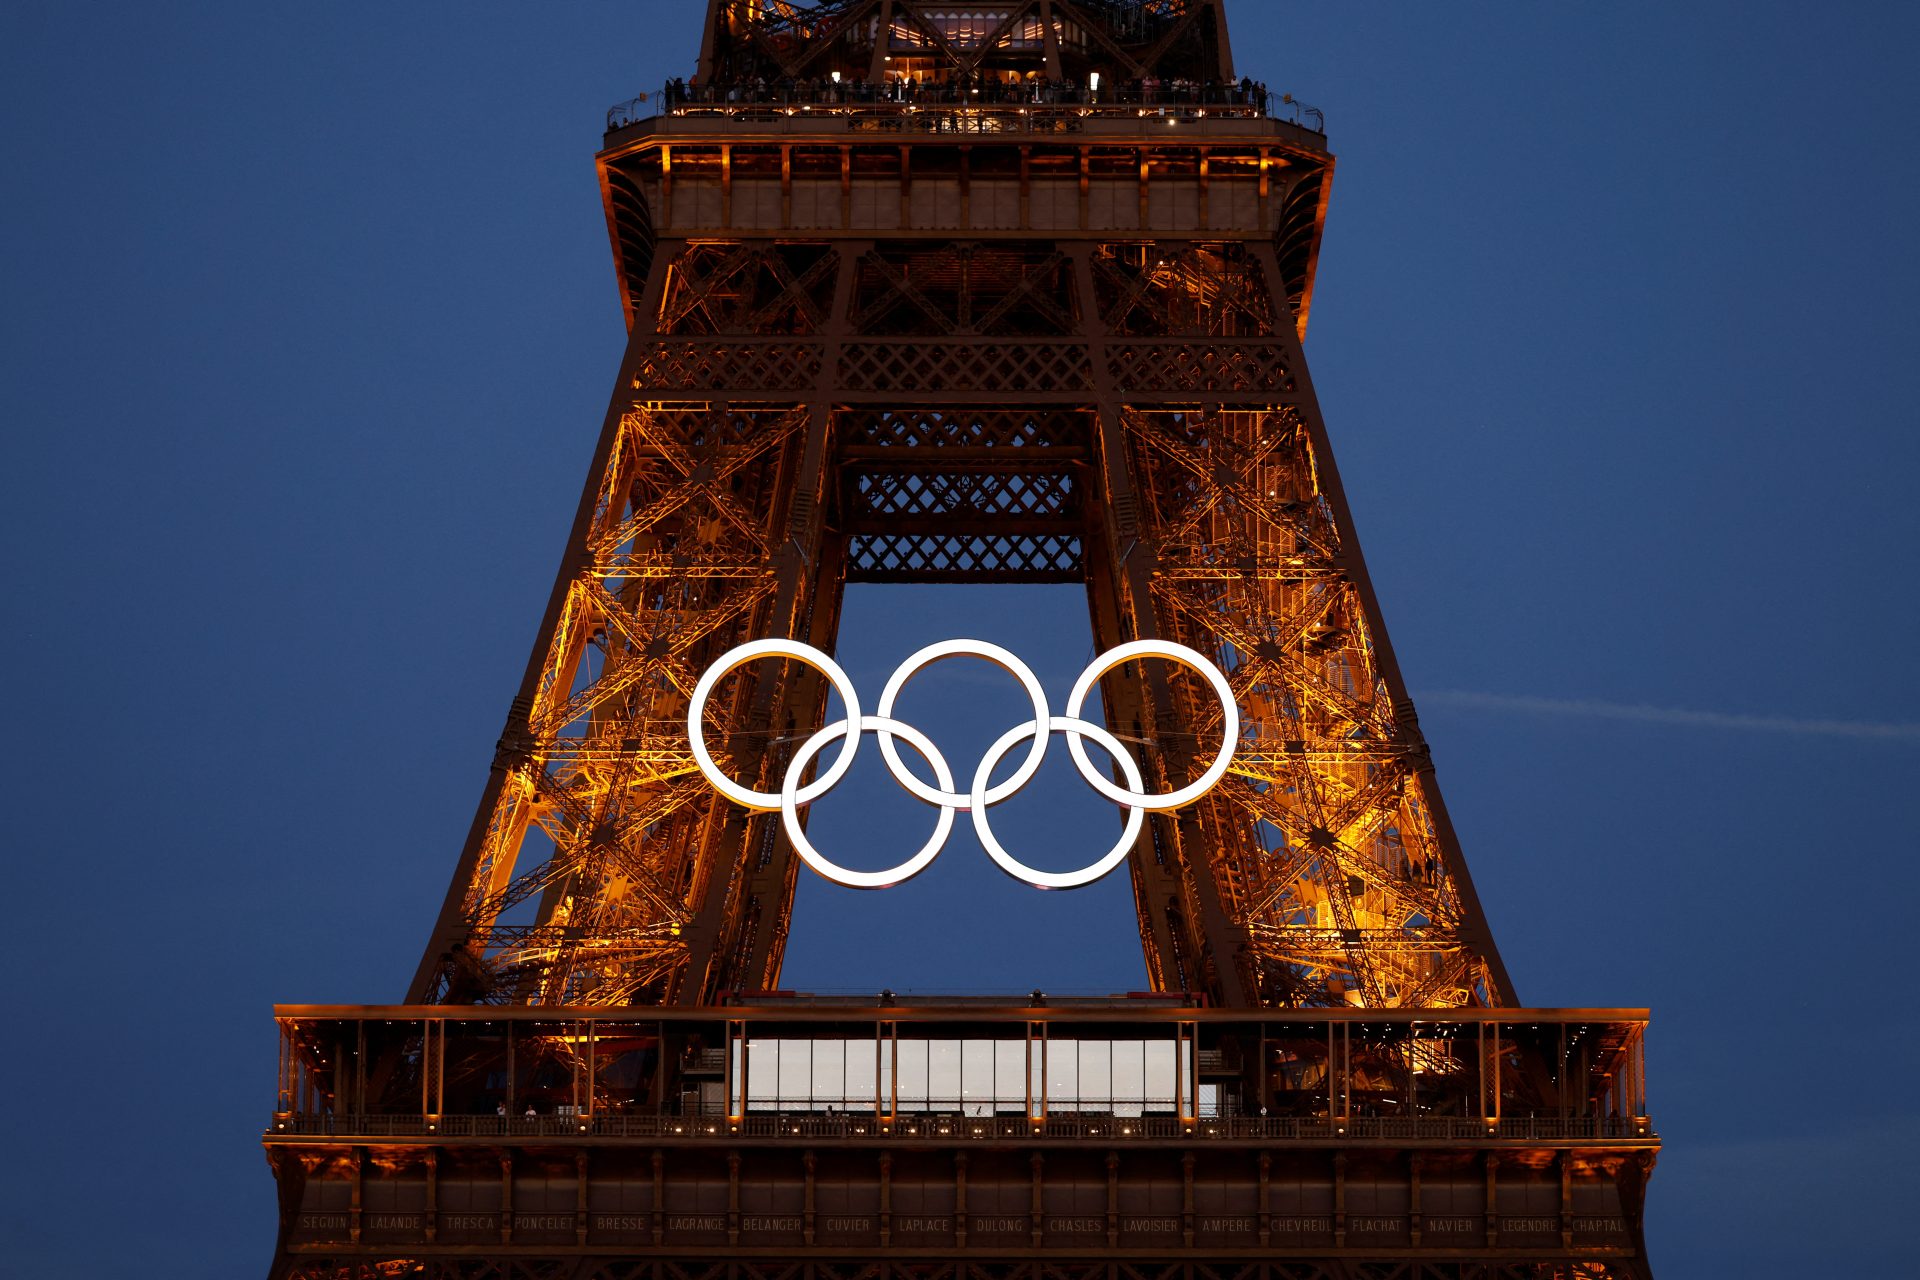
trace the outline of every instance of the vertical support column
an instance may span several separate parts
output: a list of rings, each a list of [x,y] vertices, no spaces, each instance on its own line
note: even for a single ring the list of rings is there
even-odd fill
[[[1081,326],[1097,404],[1097,492],[1102,528],[1085,539],[1096,645],[1106,648],[1124,641],[1160,637],[1161,629],[1150,586],[1156,555],[1151,536],[1141,525],[1139,500],[1128,460],[1123,393],[1114,382],[1108,360],[1107,336],[1094,282],[1091,245],[1081,241],[1067,248],[1074,265]],[[1158,989],[1205,990],[1217,1005],[1242,1009],[1252,1003],[1240,966],[1242,946],[1221,905],[1218,885],[1209,865],[1181,866],[1180,833],[1197,845],[1205,843],[1192,819],[1150,817],[1130,861],[1150,978]],[[1108,727],[1127,735],[1153,730],[1156,717],[1172,707],[1172,696],[1163,670],[1130,679],[1118,670],[1101,683]],[[1169,771],[1184,768],[1188,752],[1164,750]],[[1166,844],[1167,859],[1156,846],[1156,835]],[[1178,921],[1169,918],[1169,905],[1178,905]]]
[[[664,1244],[665,1224],[665,1202],[664,1153],[657,1149],[651,1153],[652,1194],[651,1213],[652,1222],[650,1235],[653,1246],[658,1247]]]
[[[1327,1103],[1327,1120],[1339,1133],[1344,1133],[1344,1128],[1340,1123],[1341,1114],[1337,1090],[1337,1063],[1336,1024],[1330,1020],[1327,1025],[1327,1050],[1325,1074],[1325,1083]]]
[[[886,89],[885,67],[888,60],[887,51],[891,46],[894,11],[894,0],[879,0],[875,24],[876,35],[867,77],[868,81],[878,87],[884,97]]]
[[[1031,229],[1031,144],[1023,144],[1018,148],[1019,160],[1019,207],[1018,211],[1019,227],[1023,230]]]
[[[1183,1021],[1176,1023],[1176,1057],[1177,1117],[1182,1124],[1191,1127],[1198,1120],[1198,1046],[1197,1023]]]
[[[851,229],[852,223],[851,174],[851,147],[844,144],[839,147],[840,161],[840,225],[843,230]]]
[[[1421,1242],[1423,1215],[1421,1202],[1422,1188],[1421,1181],[1423,1157],[1417,1152],[1408,1156],[1409,1172],[1409,1215],[1410,1243],[1417,1248]]]
[[[1138,152],[1138,224],[1143,235],[1147,233],[1151,227],[1149,187],[1150,177],[1151,152],[1142,147]]]
[[[655,1021],[655,1065],[649,1085],[649,1108],[655,1116],[664,1115],[669,1065],[673,1058],[669,1055],[665,1020]]]
[[[548,652],[563,619],[579,568],[590,556],[588,545],[601,494],[601,485],[622,434],[622,421],[634,402],[634,382],[654,341],[671,264],[681,246],[664,241],[657,246],[644,287],[633,301],[634,321],[559,570],[517,694],[511,703],[501,742],[532,742],[530,716],[543,679]],[[455,962],[455,951],[476,952],[475,931],[492,925],[492,918],[467,920],[469,894],[483,898],[504,885],[513,872],[510,858],[483,874],[480,862],[508,780],[524,763],[524,757],[498,749],[426,949],[409,988],[408,1004],[464,1003],[483,992],[473,974],[485,972],[485,964]],[[662,148],[663,182],[670,169],[669,148]]]
[[[1491,1024],[1492,1035],[1491,1056],[1491,1080],[1493,1111],[1493,1127],[1497,1132],[1503,1121],[1503,1042],[1501,1036],[1501,1024],[1496,1021]]]
[[[893,1161],[892,1153],[882,1153],[878,1156],[879,1174],[879,1213],[878,1217],[879,1241],[883,1249],[891,1246],[891,1173]]]
[[[970,200],[971,194],[971,145],[963,143],[959,147],[959,170],[958,177],[960,206],[959,217],[960,229],[964,233],[972,229]]]
[[[1110,1150],[1106,1157],[1105,1164],[1107,1176],[1107,1244],[1109,1248],[1117,1248],[1119,1241],[1119,1218],[1118,1171],[1120,1160],[1119,1153]]]
[[[1373,644],[1376,669],[1398,714],[1402,738],[1423,746],[1405,680],[1385,628],[1383,614],[1364,561],[1351,510],[1342,484],[1296,329],[1280,322],[1274,326],[1273,342],[1281,346],[1298,388],[1291,400],[1300,415],[1312,449],[1318,484],[1341,535],[1337,565],[1350,579]],[[1441,794],[1434,781],[1431,757],[1425,756],[1413,778],[1428,809],[1444,868],[1460,900],[1459,936],[1484,967],[1483,976],[1493,1004],[1512,1006],[1520,1004],[1498,951]],[[1276,315],[1284,311],[1287,292],[1273,244],[1256,242],[1248,246],[1265,277]]]
[[[1485,1158],[1485,1243],[1489,1249],[1499,1246],[1498,1168],[1500,1161],[1499,1153],[1489,1152]]]
[[[361,1242],[363,1206],[365,1147],[354,1146],[351,1155],[351,1171],[349,1239],[356,1246]]]
[[[803,1242],[810,1249],[816,1242],[817,1168],[817,1157],[814,1151],[808,1150],[803,1153]]]
[[[781,171],[781,225],[783,229],[791,230],[793,225],[792,212],[792,144],[782,144],[780,148]]]
[[[966,1152],[960,1151],[954,1154],[955,1171],[954,1176],[955,1195],[954,1236],[956,1247],[964,1249],[967,1243],[968,1217],[967,1202],[968,1156]]]
[[[1033,1151],[1029,1158],[1031,1180],[1030,1205],[1030,1234],[1032,1246],[1036,1249],[1042,1247],[1044,1236],[1044,1173],[1045,1157],[1040,1151]]]
[[[1090,150],[1084,145],[1078,149],[1078,162],[1077,166],[1078,180],[1078,229],[1084,232],[1088,229],[1090,216]],[[1093,306],[1094,302],[1090,297],[1083,301],[1083,306]]]
[[[1264,1019],[1259,1025],[1256,1056],[1255,1102],[1256,1112],[1262,1119],[1263,1138],[1270,1136],[1265,1131],[1265,1122],[1270,1102],[1270,1069],[1266,1035],[1267,1025]]]
[[[903,232],[911,229],[913,224],[911,196],[912,182],[911,147],[903,144],[900,148],[900,162],[899,227]]]
[[[511,1245],[513,1238],[514,1202],[513,1197],[513,1158],[510,1150],[499,1153],[501,1185],[499,1228],[500,1242],[504,1245]]]
[[[727,1156],[728,1178],[727,1225],[728,1243],[730,1247],[738,1246],[740,1229],[740,1174],[741,1156],[738,1151],[728,1151]]]
[[[1344,1248],[1346,1241],[1346,1169],[1349,1158],[1343,1153],[1336,1153],[1332,1158],[1333,1189],[1334,1195],[1334,1239],[1336,1248]]]
[[[1562,1150],[1557,1154],[1556,1161],[1559,1173],[1560,1194],[1559,1205],[1559,1224],[1562,1247],[1571,1250],[1573,1244],[1572,1151]]]
[[[1569,1117],[1570,1105],[1568,1082],[1568,1064],[1569,1054],[1566,1023],[1563,1019],[1557,1025],[1557,1055],[1554,1071],[1556,1114],[1563,1126]]]
[[[1258,1182],[1257,1219],[1258,1243],[1262,1249],[1269,1247],[1271,1240],[1271,1154],[1263,1151],[1258,1156]]]
[[[1210,228],[1210,150],[1202,146],[1198,166],[1198,229],[1203,232]]]
[[[588,1019],[582,1024],[586,1047],[581,1097],[577,1105],[576,1119],[580,1130],[584,1131],[591,1125],[594,1112],[595,1081],[597,1074],[596,1048],[597,1040],[597,1025],[594,1020]]]
[[[747,1050],[744,1023],[728,1019],[724,1030],[725,1051],[723,1057],[723,1091],[726,1102],[727,1117],[730,1124],[737,1124],[745,1114],[746,1079],[749,1068],[745,1058]],[[736,1027],[741,1028],[736,1035]]]
[[[879,1075],[879,1086],[886,1103],[884,1117],[889,1124],[898,1116],[898,1085],[899,1081],[898,1022],[884,1023],[884,1038],[886,1046],[884,1073]],[[877,1046],[876,1061],[879,1066],[879,1050]]]
[[[783,534],[768,634],[804,640],[832,650],[843,570],[838,557],[822,554],[820,494],[828,467],[841,352],[850,336],[854,289],[860,259],[872,246],[872,241],[849,241],[839,244],[833,298],[826,324],[819,334],[819,370],[805,403],[808,424],[793,476],[787,529],[767,531],[773,541]],[[680,1004],[698,1003],[725,985],[777,987],[798,863],[783,832],[775,825],[771,856],[728,875],[716,875],[697,914],[689,948],[689,973],[677,996]],[[788,712],[812,713],[827,697],[823,680],[807,674],[790,683],[784,709],[776,707],[771,682],[756,697],[751,718],[773,722]],[[842,146],[843,196],[850,206],[850,148]],[[736,957],[739,972],[722,972],[727,957]],[[774,818],[764,815],[749,821],[746,831]]]
[[[1477,1079],[1479,1094],[1479,1114],[1483,1126],[1490,1134],[1494,1128],[1490,1107],[1487,1032],[1487,1023],[1483,1020],[1476,1022]]]
[[[576,1245],[586,1246],[590,1225],[590,1212],[589,1199],[590,1189],[589,1166],[590,1154],[585,1149],[575,1152],[576,1178],[575,1232]]]
[[[424,1160],[426,1171],[426,1199],[424,1219],[424,1229],[426,1242],[430,1244],[437,1242],[438,1196],[438,1163],[439,1151],[430,1147],[425,1153]]]
[[[1052,6],[1052,0],[1038,0],[1037,16],[1042,26],[1043,40],[1044,74],[1048,80],[1057,83],[1063,78],[1059,55],[1059,43]]]
[[[674,221],[673,202],[672,145],[662,145],[660,149],[661,183],[661,201],[662,205],[660,225],[662,229],[672,226]],[[636,311],[636,328],[638,328],[639,313]]]
[[[1196,1155],[1193,1151],[1187,1151],[1181,1156],[1182,1176],[1182,1234],[1184,1247],[1192,1250],[1195,1240],[1195,1182],[1194,1175]]]

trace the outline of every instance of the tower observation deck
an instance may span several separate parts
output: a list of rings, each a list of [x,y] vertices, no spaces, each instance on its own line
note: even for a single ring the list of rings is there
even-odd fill
[[[280,1072],[266,1145],[282,1197],[275,1280],[373,1276],[655,1278],[1646,1277],[1641,1204],[1658,1145],[1646,1108],[1643,1010],[1523,1008],[1487,925],[1384,626],[1302,352],[1334,163],[1318,116],[1235,69],[1222,0],[711,0],[696,69],[610,111],[598,165],[629,339],[561,567],[417,973],[398,1006],[280,1006]],[[1226,775],[1190,804],[1141,816],[1125,858],[1151,991],[1102,999],[813,997],[781,989],[799,852],[780,812],[735,804],[702,772],[689,717],[729,778],[772,795],[826,715],[829,677],[803,661],[768,657],[700,682],[737,645],[771,639],[832,654],[847,582],[1081,584],[1101,651],[1144,640],[1184,647],[1224,673],[1232,709],[1194,671],[1149,657],[1115,663],[1098,680],[1105,723],[1159,794],[1184,788],[1230,743]]]

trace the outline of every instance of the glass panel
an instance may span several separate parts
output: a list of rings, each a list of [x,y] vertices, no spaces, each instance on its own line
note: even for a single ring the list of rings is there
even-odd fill
[[[1090,1110],[1109,1110],[1113,1098],[1111,1065],[1114,1047],[1113,1042],[1102,1040],[1087,1040],[1079,1043],[1079,1074],[1080,1098],[1084,1108]]]
[[[846,1082],[846,1062],[848,1055],[848,1042],[840,1039],[821,1039],[813,1042],[812,1056],[813,1062],[812,1095],[816,1102],[837,1110],[848,1110],[849,1098]],[[863,1106],[870,1102],[870,1095],[853,1104]],[[869,1048],[866,1044],[859,1044],[857,1051]],[[872,1055],[868,1052],[867,1057],[870,1063]]]
[[[745,1092],[748,1110],[777,1110],[778,1087],[779,1041],[757,1037],[744,1043],[745,1069]]]
[[[1016,1114],[1023,1110],[1026,1098],[1026,1042],[1021,1040],[1000,1040],[994,1042],[995,1054],[995,1091],[996,1110]]]
[[[961,1093],[961,1043],[949,1040],[935,1040],[928,1043],[929,1070],[927,1090],[928,1110],[939,1111],[957,1111]]]
[[[876,1073],[876,1065],[884,1051],[884,1046],[878,1046],[880,1053],[876,1052],[876,1043],[871,1040],[850,1040],[845,1042],[845,1096],[850,1110],[870,1110],[875,1109],[879,1077]],[[878,1105],[884,1109],[885,1101],[881,1098]]]
[[[970,1116],[984,1116],[992,1113],[995,1097],[995,1042],[987,1040],[966,1040],[961,1043],[961,1099],[963,1113]]]
[[[1047,1067],[1047,1099],[1049,1112],[1076,1111],[1079,1105],[1078,1070],[1078,1042],[1063,1040],[1053,1040],[1048,1044]]]
[[[897,1091],[897,1106],[900,1111],[922,1111],[926,1109],[928,1078],[928,1043],[922,1039],[902,1037],[896,1043],[895,1079]]]
[[[1171,1112],[1175,1110],[1177,1086],[1176,1077],[1176,1044],[1172,1039],[1145,1041],[1142,1045],[1145,1065],[1143,1099],[1146,1110],[1153,1112]]]
[[[778,1042],[780,1046],[778,1061],[778,1098],[784,1110],[804,1107],[813,1097],[812,1057],[815,1043],[810,1040],[790,1039]]]
[[[1142,1111],[1142,1100],[1146,1097],[1145,1041],[1125,1040],[1110,1043],[1114,1114],[1122,1116],[1139,1116]]]

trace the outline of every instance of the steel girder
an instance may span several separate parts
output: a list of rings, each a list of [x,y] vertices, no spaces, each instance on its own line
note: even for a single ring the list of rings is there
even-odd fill
[[[696,774],[683,731],[689,692],[713,657],[750,637],[795,636],[831,651],[845,581],[1083,581],[1100,646],[1160,635],[1209,653],[1230,673],[1244,719],[1233,776],[1199,807],[1151,819],[1131,867],[1153,985],[1202,992],[1224,1005],[1438,1006],[1513,1002],[1434,784],[1428,754],[1384,636],[1304,366],[1275,249],[1232,242],[975,242],[952,240],[662,242],[538,650],[501,740],[484,803],[412,994],[413,1000],[596,1004],[695,1003],[777,985],[796,864],[775,819],[730,809]],[[770,788],[799,733],[820,722],[824,683],[800,666],[745,670],[724,684],[708,719],[737,776]],[[1114,731],[1152,743],[1149,766],[1169,782],[1211,741],[1220,713],[1188,679],[1134,665],[1109,674],[1102,691]]]

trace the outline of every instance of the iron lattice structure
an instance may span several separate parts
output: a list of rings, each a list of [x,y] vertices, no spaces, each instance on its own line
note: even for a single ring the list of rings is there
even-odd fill
[[[734,812],[698,776],[682,728],[690,689],[709,661],[747,638],[793,636],[831,651],[845,582],[1084,582],[1099,647],[1149,635],[1190,644],[1229,670],[1246,720],[1233,781],[1193,811],[1152,820],[1131,867],[1153,987],[1204,993],[1222,1006],[1402,1006],[1512,1003],[1367,578],[1299,345],[1331,162],[1315,136],[1222,103],[1186,116],[1069,114],[1044,132],[1005,110],[808,106],[690,110],[613,144],[601,160],[632,328],[628,352],[562,573],[453,886],[412,994],[416,1002],[696,1003],[777,985],[797,862],[772,816]],[[801,669],[747,671],[713,705],[709,723],[742,780],[779,777],[794,734],[822,721],[824,682]],[[1113,731],[1153,742],[1155,766],[1176,778],[1219,721],[1205,691],[1137,664],[1107,678],[1102,691]],[[770,49],[806,23],[786,4],[739,32],[743,5],[716,12],[708,62]],[[1214,5],[1156,5],[1146,26],[1169,51],[1221,29]],[[880,5],[855,3],[806,18],[850,31]],[[925,116],[936,130],[904,144],[896,127]]]
[[[599,169],[630,338],[554,590],[447,895],[404,1006],[282,1007],[278,1100],[266,1143],[282,1196],[276,1278],[879,1280],[1508,1280],[1645,1277],[1641,1200],[1658,1146],[1644,1102],[1644,1011],[1519,1009],[1475,894],[1366,572],[1302,351],[1333,164],[1321,133],[1274,117],[1264,86],[1234,78],[1221,0],[711,0],[698,75],[612,113]],[[1128,863],[1152,995],[1048,1005],[795,998],[777,991],[798,865],[777,817],[730,806],[698,772],[686,736],[689,695],[715,658],[744,641],[781,636],[832,652],[846,583],[1082,583],[1098,649],[1149,637],[1194,647],[1227,671],[1242,718],[1232,773],[1198,805],[1149,817]],[[827,710],[824,679],[801,665],[762,660],[730,675],[707,703],[706,740],[733,778],[767,791]],[[1199,679],[1150,661],[1114,668],[1100,686],[1108,728],[1143,751],[1149,788],[1181,786],[1219,739],[1221,711]],[[767,1053],[806,1063],[798,1094]]]
[[[864,70],[877,83],[890,76],[953,84],[968,90],[1008,83],[1009,75],[1084,82],[1103,68],[1109,80],[1147,77],[1232,80],[1233,68],[1221,0],[1001,0],[995,3],[950,3],[946,0],[722,0],[712,3],[701,54],[699,79],[731,87],[762,79],[777,83],[840,73],[847,79]]]

